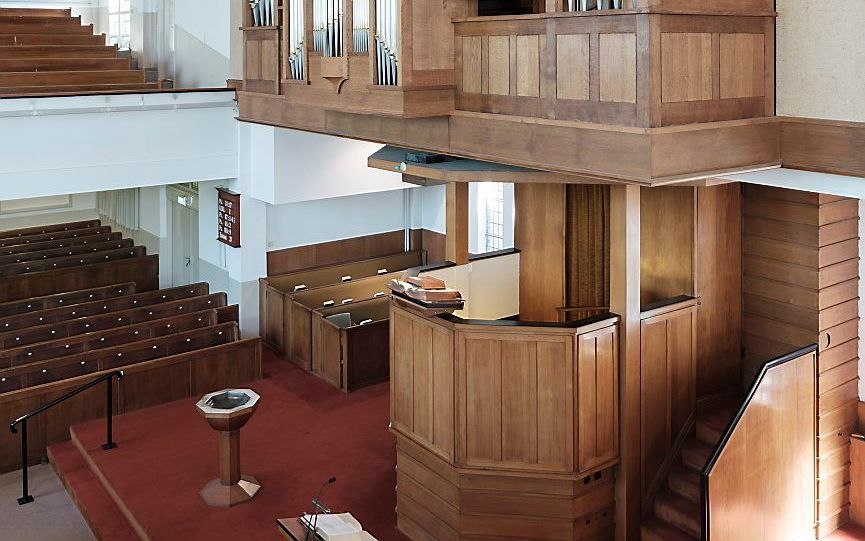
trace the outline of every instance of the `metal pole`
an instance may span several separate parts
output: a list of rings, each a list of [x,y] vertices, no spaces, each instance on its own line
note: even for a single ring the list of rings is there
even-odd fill
[[[19,505],[24,505],[33,502],[34,500],[33,496],[29,494],[28,469],[28,458],[27,435],[27,420],[25,419],[21,424],[21,447],[22,453],[21,457],[22,475],[22,497],[18,499]]]
[[[107,434],[106,443],[102,446],[103,450],[108,450],[116,448],[117,444],[113,440],[113,387],[112,382],[113,378],[110,377],[106,380],[107,384]]]

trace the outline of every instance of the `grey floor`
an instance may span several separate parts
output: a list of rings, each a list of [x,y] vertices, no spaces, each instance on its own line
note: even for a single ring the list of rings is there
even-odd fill
[[[49,465],[32,466],[29,471],[30,492],[35,498],[35,502],[22,506],[18,505],[17,498],[21,496],[21,471],[0,475],[0,538],[4,541],[95,541],[95,537],[65,490],[59,479]]]

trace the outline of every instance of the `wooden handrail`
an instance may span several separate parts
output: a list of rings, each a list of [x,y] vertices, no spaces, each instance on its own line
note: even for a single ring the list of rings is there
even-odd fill
[[[813,364],[812,370],[814,379],[814,398],[816,402],[816,359],[818,348],[817,344],[813,344],[769,361],[764,364],[751,385],[742,403],[728,424],[714,448],[707,463],[701,473],[701,481],[700,486],[702,515],[701,534],[702,541],[708,541],[710,537],[710,529],[711,523],[709,494],[710,490],[710,478],[729,443],[735,435],[753,400],[760,390],[763,383],[767,376],[772,370],[788,363],[808,357],[812,360]],[[816,430],[814,436],[814,444],[816,452]],[[759,538],[755,534],[754,538]]]

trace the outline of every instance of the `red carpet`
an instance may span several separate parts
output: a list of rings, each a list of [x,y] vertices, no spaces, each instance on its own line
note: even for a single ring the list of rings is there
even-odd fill
[[[395,442],[388,430],[389,404],[387,383],[345,394],[275,356],[265,348],[265,379],[249,386],[261,395],[259,409],[241,433],[243,473],[256,477],[263,487],[252,502],[229,509],[211,508],[205,505],[197,493],[210,480],[217,477],[216,434],[195,409],[193,398],[127,414],[115,419],[115,438],[120,447],[107,453],[100,449],[104,436],[104,420],[73,427],[74,441],[83,449],[152,541],[229,539],[241,535],[246,539],[281,539],[274,522],[278,518],[294,516],[310,509],[310,500],[322,482],[333,475],[338,481],[326,489],[322,499],[336,512],[349,511],[380,541],[405,540],[396,530],[395,503]],[[93,487],[72,484],[73,491],[85,492]]]

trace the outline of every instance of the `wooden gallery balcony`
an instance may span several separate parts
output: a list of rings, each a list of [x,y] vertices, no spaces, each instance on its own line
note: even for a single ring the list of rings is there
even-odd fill
[[[677,0],[636,0],[633,8],[575,11],[583,2],[548,0],[549,13],[477,17],[477,1],[426,2],[403,0],[269,0],[275,3],[272,25],[245,27],[245,82],[239,100],[242,120],[335,134],[603,180],[659,184],[709,176],[720,172],[764,167],[780,164],[779,129],[774,119],[774,10],[770,0],[731,0],[696,6]]]

